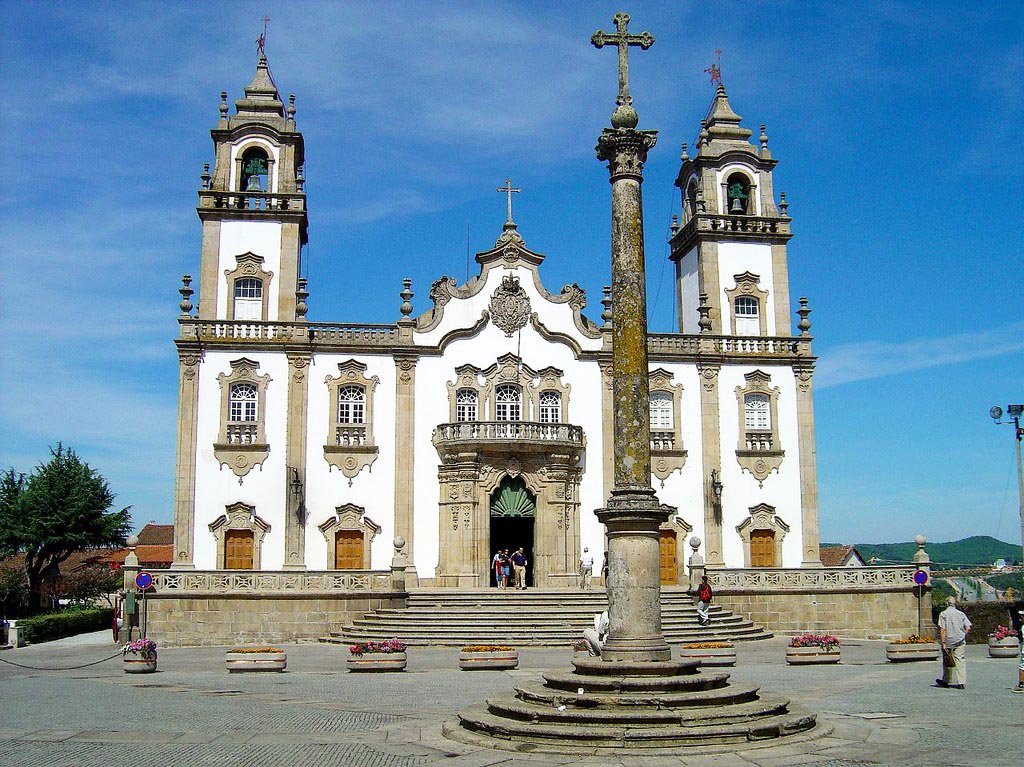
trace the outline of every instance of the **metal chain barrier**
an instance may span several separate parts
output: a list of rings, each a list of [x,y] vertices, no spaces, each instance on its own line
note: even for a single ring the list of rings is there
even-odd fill
[[[108,661],[121,656],[123,652],[119,651],[112,656],[95,661],[79,665],[63,667],[40,667],[16,663],[0,657],[0,662],[17,667],[31,670],[54,671],[74,670],[84,668]]]

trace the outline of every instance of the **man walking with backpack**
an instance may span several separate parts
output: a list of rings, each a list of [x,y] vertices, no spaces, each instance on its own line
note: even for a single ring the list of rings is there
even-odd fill
[[[697,590],[697,611],[699,624],[707,627],[710,623],[709,610],[710,604],[713,598],[713,592],[710,586],[708,576],[704,575],[702,581]]]

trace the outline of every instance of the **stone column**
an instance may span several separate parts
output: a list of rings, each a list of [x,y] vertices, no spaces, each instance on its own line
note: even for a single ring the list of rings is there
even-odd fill
[[[700,394],[703,468],[704,475],[703,482],[704,530],[707,565],[724,566],[722,532],[722,499],[716,496],[712,487],[711,471],[721,472],[722,458],[721,454],[720,411],[718,379],[720,364],[698,363],[698,370],[701,380]]]
[[[198,376],[202,354],[197,344],[179,342],[179,387],[175,487],[174,558],[171,567],[175,569],[194,569],[193,555],[196,477],[198,385]]]
[[[651,485],[646,297],[641,185],[643,164],[656,141],[656,131],[636,131],[637,112],[624,103],[613,112],[611,128],[604,129],[597,145],[597,158],[608,163],[612,193],[612,232],[611,237],[613,329],[612,358],[614,446],[614,487],[605,508],[597,510],[597,516],[607,529],[609,566],[607,590],[609,603],[609,635],[601,654],[604,661],[668,661],[672,655],[661,630],[659,528],[671,511],[660,506]]]
[[[414,554],[414,459],[415,374],[417,358],[409,356],[396,356],[395,478],[394,483],[395,511],[395,537],[404,540],[404,555],[407,559],[406,576],[414,585],[417,581]]]
[[[283,569],[306,569],[305,558],[306,509],[305,503],[308,408],[308,373],[310,358],[309,352],[287,352],[289,370],[287,387],[287,431],[285,457],[286,462],[285,491],[286,503],[285,526],[285,556]]]
[[[815,432],[813,401],[813,362],[807,361],[795,365],[798,432],[800,468],[802,557],[802,567],[823,567],[820,558]]]

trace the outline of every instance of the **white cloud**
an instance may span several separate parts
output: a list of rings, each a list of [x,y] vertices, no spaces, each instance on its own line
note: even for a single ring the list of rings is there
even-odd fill
[[[869,341],[836,346],[821,356],[816,377],[816,385],[818,389],[850,382],[894,375],[929,368],[1008,354],[1024,352],[1024,322],[1016,322],[976,332],[939,337],[918,338],[900,342]]]

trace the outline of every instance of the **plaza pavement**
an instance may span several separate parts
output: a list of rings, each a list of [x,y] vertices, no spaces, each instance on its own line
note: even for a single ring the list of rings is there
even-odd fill
[[[31,671],[0,663],[0,765],[23,767],[235,767],[300,767],[306,765],[369,767],[460,767],[578,765],[582,767],[662,767],[666,765],[730,767],[906,767],[1020,767],[1024,748],[1024,697],[1009,692],[1016,679],[1016,661],[987,659],[984,646],[968,648],[968,687],[963,692],[933,687],[938,663],[886,664],[883,643],[855,640],[844,643],[843,665],[793,668],[784,665],[784,638],[739,645],[734,679],[759,683],[768,691],[784,693],[817,711],[831,734],[808,742],[773,741],[767,746],[705,756],[686,751],[654,755],[572,756],[483,750],[448,741],[441,734],[441,722],[454,720],[457,710],[492,695],[510,692],[516,678],[534,678],[545,669],[569,666],[569,648],[520,649],[520,668],[514,672],[458,671],[457,648],[411,648],[407,672],[394,674],[350,674],[345,669],[346,647],[309,644],[288,646],[288,671],[283,674],[227,674],[221,648],[169,649],[160,653],[158,674],[124,675],[117,660],[73,671]],[[98,659],[115,652],[107,631],[83,637],[0,653],[0,660],[39,666],[71,665]]]

